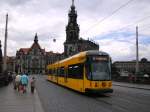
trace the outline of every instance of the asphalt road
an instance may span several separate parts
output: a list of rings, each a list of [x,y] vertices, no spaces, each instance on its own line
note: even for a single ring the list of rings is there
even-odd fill
[[[111,94],[99,95],[86,95],[75,92],[71,90],[57,85],[50,82],[46,81],[44,77],[38,77],[37,80],[36,84],[38,93],[45,112],[113,112],[111,111],[118,112],[150,112],[149,107],[150,109],[150,91],[148,90],[144,90],[132,88],[123,87],[115,86],[113,87],[114,91],[115,92]]]

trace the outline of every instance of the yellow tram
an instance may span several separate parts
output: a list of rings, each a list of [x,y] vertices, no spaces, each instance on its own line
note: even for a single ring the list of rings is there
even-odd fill
[[[83,93],[88,92],[93,92],[108,93],[112,93],[113,91],[112,87],[111,74],[111,63],[109,55],[106,53],[101,51],[89,50],[91,51],[87,51],[81,52],[73,56],[57,62],[53,64],[48,65],[47,67],[48,77],[47,75],[47,80],[51,81],[63,86],[67,87],[76,91],[83,92]]]

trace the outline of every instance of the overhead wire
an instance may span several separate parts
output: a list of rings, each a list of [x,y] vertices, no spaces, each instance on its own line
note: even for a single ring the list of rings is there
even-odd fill
[[[146,24],[148,25],[144,25],[140,26],[140,31],[142,31],[146,29],[149,29],[150,28],[150,24]]]
[[[128,28],[134,25],[136,25],[134,27],[138,25],[136,24],[139,24],[149,18],[150,18],[150,14],[149,16],[147,16],[136,21],[130,24],[124,26],[120,28],[114,30],[110,30],[109,32],[114,33],[114,32],[118,32]],[[143,30],[146,28],[142,29]],[[95,37],[97,36],[92,36]],[[103,31],[102,33],[104,33]],[[150,26],[149,25],[149,27],[150,27]]]
[[[136,25],[144,21],[149,18],[150,18],[150,14],[149,16],[147,16],[136,21],[135,22],[128,25],[122,27],[116,30],[110,31],[111,32],[118,32],[131,26]],[[135,44],[131,42],[130,41],[117,39],[117,41],[130,43],[131,44]],[[149,27],[150,24],[148,25],[145,26],[149,26],[139,31],[142,31],[147,28],[150,28],[150,25]],[[141,44],[140,42],[139,44]]]
[[[130,0],[128,1],[115,10],[111,13],[103,18],[104,19],[99,20],[94,24],[88,28],[84,33],[83,31],[83,35],[85,33],[92,28],[101,23],[107,19],[112,16],[116,13],[121,9],[123,8],[133,1],[135,0]]]

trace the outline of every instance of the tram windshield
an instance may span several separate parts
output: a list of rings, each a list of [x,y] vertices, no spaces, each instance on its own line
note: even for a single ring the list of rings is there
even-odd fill
[[[93,62],[91,65],[91,70],[92,80],[110,80],[110,70],[108,62]]]
[[[103,58],[105,57],[101,58],[98,58],[93,60],[92,58],[90,61],[90,63],[88,63],[88,68],[87,68],[88,73],[87,76],[88,74],[88,79],[93,80],[104,80],[102,81],[107,80],[111,80],[110,67],[109,63],[108,58]]]

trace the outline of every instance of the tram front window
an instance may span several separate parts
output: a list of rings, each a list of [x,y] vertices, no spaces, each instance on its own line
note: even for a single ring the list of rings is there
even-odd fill
[[[110,75],[110,70],[109,63],[107,62],[93,62],[92,64],[91,62],[91,66],[90,69],[91,67],[90,73],[91,71],[90,75],[91,73],[91,79],[94,80],[111,80]]]

